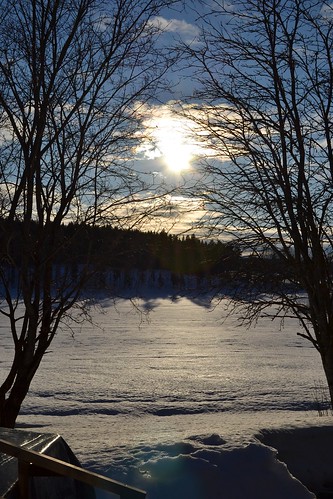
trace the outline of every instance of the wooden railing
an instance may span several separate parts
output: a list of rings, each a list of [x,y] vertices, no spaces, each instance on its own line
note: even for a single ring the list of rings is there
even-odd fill
[[[17,458],[18,462],[18,481],[19,499],[30,499],[29,494],[29,486],[30,478],[34,476],[61,476],[70,478],[117,495],[122,499],[145,499],[146,493],[141,490],[92,472],[71,464],[49,456],[30,450],[26,449],[7,441],[0,439],[0,452],[11,456]]]

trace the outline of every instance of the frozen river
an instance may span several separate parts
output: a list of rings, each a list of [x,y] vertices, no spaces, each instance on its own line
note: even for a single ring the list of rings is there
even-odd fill
[[[254,435],[262,428],[273,428],[286,425],[299,426],[324,423],[316,412],[315,399],[322,394],[315,388],[325,384],[319,356],[309,342],[297,336],[298,322],[290,320],[281,331],[279,322],[263,321],[254,329],[237,328],[235,317],[226,317],[223,303],[213,309],[202,303],[183,298],[175,302],[165,299],[136,302],[142,310],[150,310],[148,316],[142,314],[127,300],[113,302],[105,299],[93,311],[94,324],[86,324],[76,330],[59,332],[34,380],[18,421],[19,426],[61,433],[84,464],[94,469],[150,490],[150,499],[172,496],[157,494],[154,479],[168,472],[175,478],[185,455],[192,466],[199,451],[223,449],[223,453],[234,453],[239,449],[259,452]],[[1,356],[1,369],[5,370],[11,352],[2,323]],[[173,488],[172,499],[188,497],[202,499],[223,497],[214,492],[189,496]],[[225,499],[247,497],[228,494]]]

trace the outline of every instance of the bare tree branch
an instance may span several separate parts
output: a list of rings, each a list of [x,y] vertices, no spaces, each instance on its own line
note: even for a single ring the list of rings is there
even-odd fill
[[[198,70],[198,90],[184,109],[185,116],[194,119],[208,148],[207,156],[198,167],[202,177],[193,194],[204,200],[210,214],[201,221],[211,236],[235,238],[249,258],[235,278],[234,303],[242,307],[244,320],[250,324],[268,311],[274,317],[298,317],[301,329],[299,335],[311,342],[320,353],[333,402],[333,286],[332,282],[333,172],[332,166],[333,24],[333,7],[325,1],[294,0],[235,0],[232,9],[218,1],[206,6],[208,13],[201,17],[202,35],[200,43],[182,47],[190,64]],[[271,262],[277,262],[269,277],[262,276],[260,268],[251,266],[251,255],[264,262],[267,251],[274,258]]]

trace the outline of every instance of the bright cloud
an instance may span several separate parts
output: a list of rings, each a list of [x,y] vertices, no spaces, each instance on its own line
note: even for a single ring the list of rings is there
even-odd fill
[[[156,26],[164,32],[175,33],[179,34],[181,36],[192,39],[198,37],[200,31],[198,27],[183,20],[175,19],[167,19],[161,16],[157,16],[152,20],[152,24]]]

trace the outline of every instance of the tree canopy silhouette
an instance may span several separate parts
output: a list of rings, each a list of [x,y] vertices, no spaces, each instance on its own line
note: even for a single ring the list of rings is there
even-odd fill
[[[270,314],[276,317],[296,316],[300,323],[299,334],[311,342],[320,354],[332,400],[333,396],[333,290],[332,267],[333,243],[333,130],[332,126],[333,84],[333,4],[324,0],[235,0],[232,4],[215,1],[207,3],[205,14],[201,19],[202,35],[199,43],[183,47],[198,77],[197,92],[183,112],[195,120],[204,142],[208,143],[207,157],[201,163],[202,178],[193,191],[205,204],[210,213],[202,222],[210,234],[222,234],[236,239],[244,254],[253,255],[272,254],[284,270],[284,279],[274,279],[264,288],[253,279],[247,279],[248,293],[235,294],[235,302],[242,307],[244,320],[254,321],[260,316]],[[250,269],[243,269],[246,275]]]
[[[130,226],[136,218],[147,217],[154,208],[158,194],[149,183],[149,175],[136,171],[130,161],[141,134],[141,116],[144,105],[158,90],[164,75],[171,62],[168,51],[155,44],[161,28],[153,21],[162,9],[176,2],[155,0],[110,2],[101,0],[3,0],[0,5],[0,216],[9,223],[0,225],[2,245],[1,252],[2,262],[5,266],[17,264],[14,255],[20,241],[19,280],[15,289],[9,285],[6,272],[0,272],[1,290],[0,313],[7,319],[14,349],[12,365],[0,388],[0,426],[13,426],[31,382],[62,321],[71,317],[73,307],[77,305],[81,289],[89,275],[89,265],[82,266],[77,280],[59,276],[56,287],[53,282],[52,267],[59,253],[68,249],[69,239],[60,239],[61,225],[71,222],[79,232],[84,225],[95,225],[101,222]],[[143,199],[151,202],[142,204]]]

